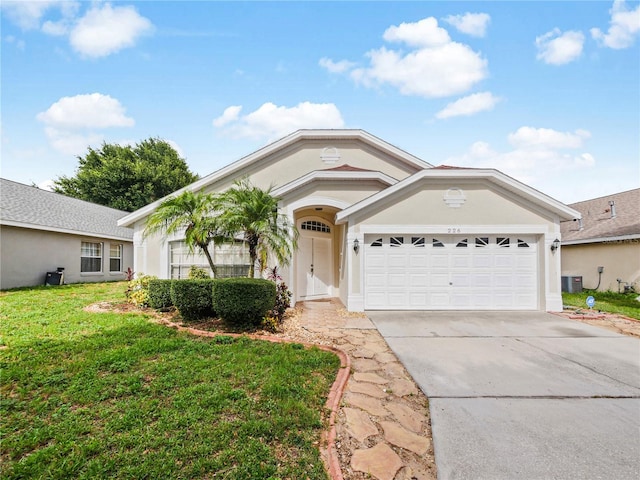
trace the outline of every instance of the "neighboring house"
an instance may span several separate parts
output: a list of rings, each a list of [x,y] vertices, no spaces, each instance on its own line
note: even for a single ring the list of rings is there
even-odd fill
[[[562,276],[581,276],[583,288],[624,292],[626,286],[631,287],[640,292],[640,188],[628,191],[614,194],[576,203],[569,206],[582,214],[582,220],[561,222],[562,242]],[[603,270],[600,275],[599,266]]]
[[[551,249],[554,240],[560,237],[560,221],[579,217],[578,212],[528,186],[492,169],[433,168],[430,164],[362,130],[301,130],[275,142],[185,187],[194,191],[216,192],[226,190],[237,178],[248,177],[255,185],[265,188],[275,183],[274,194],[280,198],[280,211],[289,216],[300,232],[299,247],[283,274],[294,295],[294,301],[339,297],[349,311],[389,309],[478,310],[487,309],[524,310],[561,310],[560,253]],[[206,265],[201,255],[188,256],[180,237],[143,236],[146,219],[159,205],[157,201],[122,218],[118,225],[134,228],[135,270],[165,278],[181,276],[191,263]],[[211,250],[216,264],[247,262],[241,249],[215,249]]]
[[[133,229],[118,226],[117,221],[128,213],[0,178],[0,289],[28,286],[44,285],[46,273],[56,271],[58,267],[64,268],[64,283],[124,280],[127,267],[133,267]]]

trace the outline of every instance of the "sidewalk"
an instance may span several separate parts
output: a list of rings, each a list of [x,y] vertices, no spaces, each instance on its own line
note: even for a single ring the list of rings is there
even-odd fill
[[[436,480],[436,472],[429,419],[428,401],[387,345],[370,320],[363,315],[348,313],[338,299],[302,302],[296,305],[302,312],[299,321],[301,327],[317,336],[329,340],[332,345],[349,355],[352,369],[337,416],[336,425],[336,446],[343,478],[348,480],[372,478],[380,480]]]

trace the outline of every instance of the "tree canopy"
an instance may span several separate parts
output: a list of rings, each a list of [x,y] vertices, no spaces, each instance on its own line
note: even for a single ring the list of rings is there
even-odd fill
[[[75,176],[70,177],[62,176],[54,181],[54,191],[73,197],[118,209],[131,212],[165,196],[197,180],[198,176],[190,171],[185,161],[168,142],[157,138],[149,138],[133,146],[104,143],[99,149],[89,148],[87,155],[78,157],[79,163]]]

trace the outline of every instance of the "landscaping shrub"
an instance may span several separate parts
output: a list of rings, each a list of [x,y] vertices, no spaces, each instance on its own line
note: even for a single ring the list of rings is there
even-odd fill
[[[174,280],[158,279],[154,279],[149,282],[148,296],[149,306],[155,309],[165,309],[174,306],[171,297],[171,285]]]
[[[141,274],[139,277],[128,282],[127,290],[125,292],[127,301],[139,307],[144,307],[149,306],[149,298],[148,294],[149,288],[149,282],[157,278],[154,276]]]
[[[213,285],[213,307],[218,315],[225,321],[233,324],[258,326],[270,310],[274,308],[276,297],[276,284],[265,279],[245,278],[230,278],[216,281]]]
[[[189,270],[188,274],[188,278],[191,279],[207,279],[211,278],[207,270],[203,268],[192,265]]]
[[[186,279],[182,280],[176,280],[171,283],[171,299],[173,304],[178,310],[184,320],[195,320],[213,315],[214,311],[212,307],[212,286],[216,280],[212,279]]]

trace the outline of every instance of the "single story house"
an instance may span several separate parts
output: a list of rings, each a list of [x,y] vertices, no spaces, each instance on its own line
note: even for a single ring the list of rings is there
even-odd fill
[[[299,130],[191,184],[186,189],[209,192],[223,191],[239,178],[248,177],[253,184],[264,188],[274,185],[281,212],[286,214],[300,232],[299,246],[284,274],[296,301],[338,297],[350,311],[393,309],[476,310],[561,310],[560,251],[556,248],[560,235],[560,222],[579,217],[579,213],[558,201],[494,169],[468,169],[434,166],[364,131],[363,130]],[[202,255],[189,256],[181,237],[143,236],[147,217],[158,207],[159,200],[122,218],[118,225],[134,228],[134,269],[165,278],[182,276],[190,264],[206,265]],[[215,264],[226,265],[248,261],[241,248],[212,249]]]
[[[581,213],[581,220],[561,222],[562,246],[562,276],[571,276],[582,277],[582,287],[590,289],[596,289],[602,291],[623,291],[632,287],[640,293],[640,188],[571,204],[570,207]]]
[[[125,280],[127,268],[133,267],[133,229],[116,225],[118,221],[128,213],[4,179],[0,179],[0,289],[44,285],[47,272],[55,272],[59,267],[64,268],[64,283],[93,282]]]

